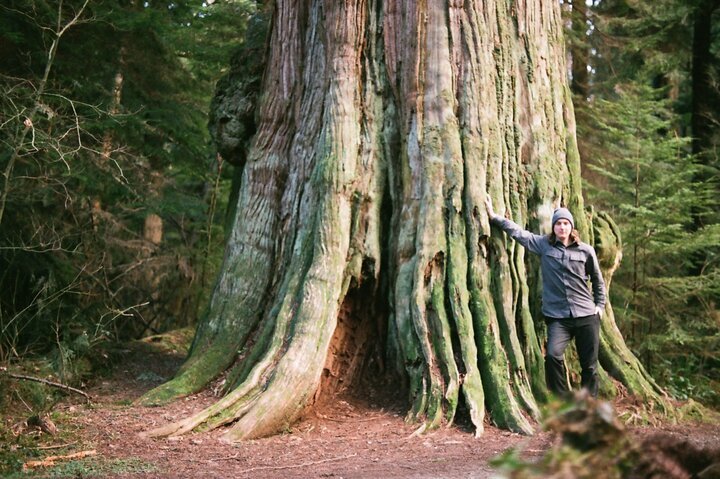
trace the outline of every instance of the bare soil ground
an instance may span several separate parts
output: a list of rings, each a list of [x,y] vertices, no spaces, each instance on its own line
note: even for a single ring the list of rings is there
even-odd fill
[[[488,425],[482,437],[476,438],[462,425],[419,435],[414,434],[414,427],[403,422],[403,406],[383,404],[381,400],[344,398],[310,412],[306,418],[281,435],[229,445],[221,441],[222,430],[191,434],[177,438],[151,439],[141,437],[140,433],[196,412],[217,400],[211,391],[205,391],[161,408],[137,407],[130,403],[149,389],[170,377],[182,362],[182,354],[139,347],[123,351],[123,360],[112,375],[99,381],[87,390],[96,401],[88,406],[75,396],[56,406],[53,413],[57,427],[63,434],[38,436],[38,442],[47,456],[94,450],[98,455],[78,461],[76,468],[34,470],[33,474],[42,476],[101,477],[183,478],[189,477],[317,478],[486,478],[498,475],[488,461],[511,447],[520,447],[528,459],[540,457],[555,440],[550,433],[542,432],[530,437],[517,435]],[[720,448],[720,433],[716,426],[699,424],[653,428],[636,428],[633,433],[641,438],[662,432],[698,445]],[[112,467],[94,467],[101,463]]]

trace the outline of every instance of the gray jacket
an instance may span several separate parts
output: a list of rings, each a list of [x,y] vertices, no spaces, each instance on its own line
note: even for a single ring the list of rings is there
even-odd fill
[[[603,309],[606,301],[605,283],[602,277],[595,250],[590,245],[583,243],[572,243],[566,247],[558,241],[551,245],[547,236],[534,234],[523,229],[511,220],[496,215],[490,220],[528,250],[540,256],[543,286],[542,301],[542,313],[549,318],[574,318],[594,315],[596,306]],[[589,277],[592,285],[592,294],[587,282]]]

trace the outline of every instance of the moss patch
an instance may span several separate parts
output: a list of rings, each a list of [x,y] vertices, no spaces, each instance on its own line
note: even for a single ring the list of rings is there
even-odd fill
[[[138,341],[138,343],[149,346],[157,352],[168,353],[176,353],[187,354],[195,333],[195,329],[190,327],[170,331],[156,335],[146,337]]]

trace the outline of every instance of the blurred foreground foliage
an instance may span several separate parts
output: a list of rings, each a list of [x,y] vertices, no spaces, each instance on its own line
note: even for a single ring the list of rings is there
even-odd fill
[[[490,462],[499,470],[502,476],[511,479],[590,479],[601,477],[608,479],[682,478],[695,477],[706,479],[715,477],[720,468],[720,450],[666,433],[654,433],[644,437],[629,431],[610,403],[594,399],[582,391],[568,401],[551,403],[545,412],[544,430],[552,432],[556,437],[554,444],[545,452],[541,459],[529,461],[523,458],[521,448],[511,448]],[[682,412],[697,419],[708,414],[714,418],[702,417],[717,422],[716,414],[690,402]]]

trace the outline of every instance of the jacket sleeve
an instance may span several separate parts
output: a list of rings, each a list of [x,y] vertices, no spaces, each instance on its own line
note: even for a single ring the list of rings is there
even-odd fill
[[[589,249],[589,261],[586,261],[586,271],[589,275],[592,286],[593,296],[595,305],[603,310],[606,302],[606,290],[604,281],[596,254],[595,250],[591,247]]]
[[[522,228],[514,222],[497,214],[490,219],[491,223],[501,228],[513,239],[530,251],[536,254],[541,254],[543,247],[543,242],[548,245],[548,239],[544,236],[534,234]]]

